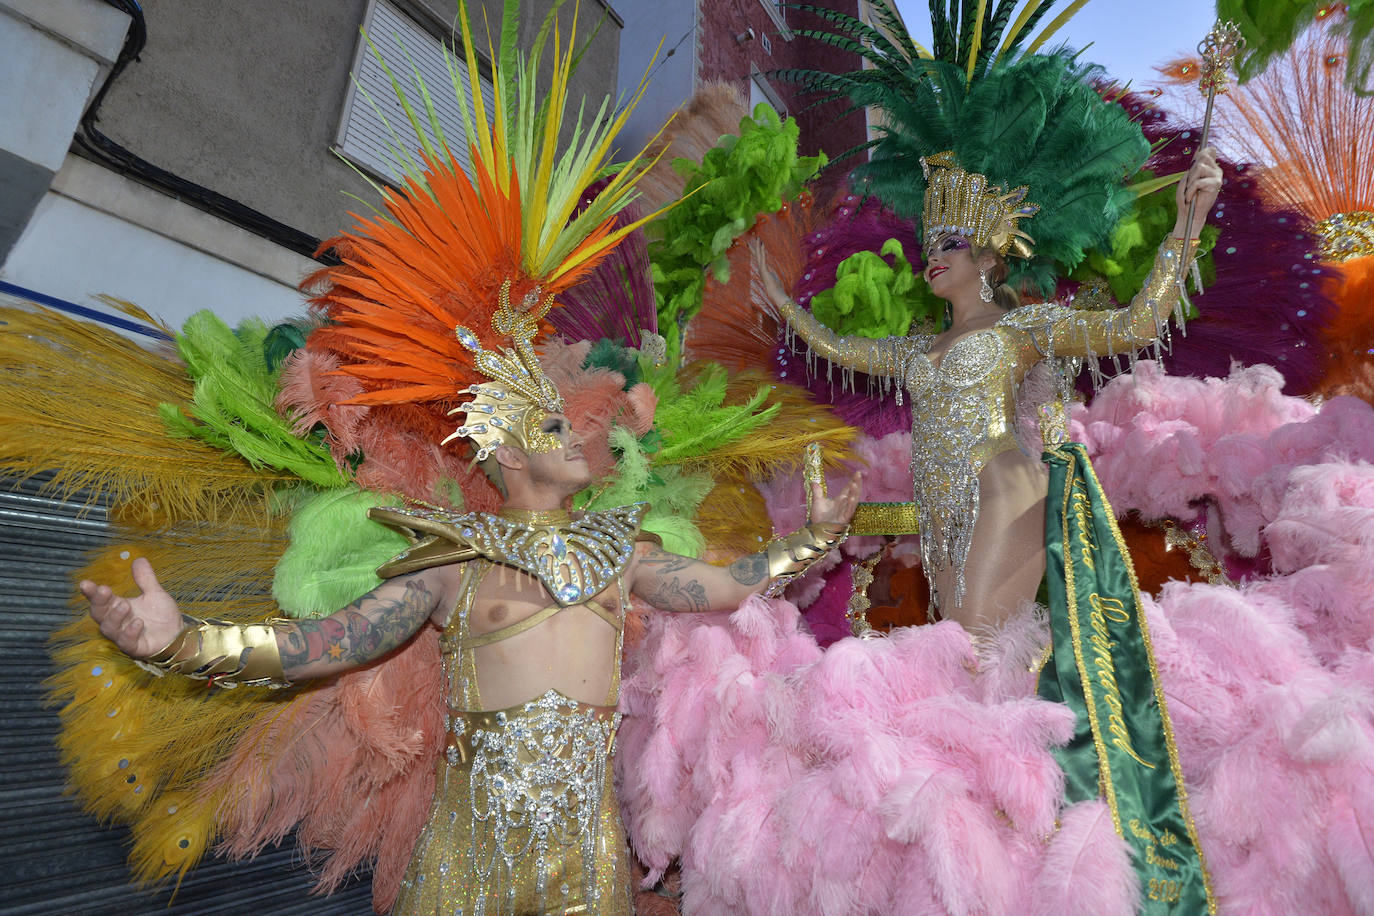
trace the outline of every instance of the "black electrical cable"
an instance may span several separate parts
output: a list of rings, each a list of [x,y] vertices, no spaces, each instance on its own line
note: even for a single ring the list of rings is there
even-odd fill
[[[120,55],[83,116],[75,139],[80,148],[99,161],[119,172],[136,178],[281,246],[327,264],[340,263],[332,250],[319,252],[321,240],[272,218],[240,202],[178,176],[143,159],[102,133],[97,127],[100,106],[112,84],[130,63],[137,60],[147,41],[146,22],[140,4],[135,0],[104,0],[110,5],[130,15],[133,21]]]

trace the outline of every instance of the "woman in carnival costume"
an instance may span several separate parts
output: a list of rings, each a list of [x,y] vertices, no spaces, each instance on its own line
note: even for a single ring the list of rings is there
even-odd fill
[[[1210,152],[1202,150],[1177,192],[1178,218],[1139,294],[1121,311],[1076,310],[1054,302],[1019,307],[1015,291],[1046,297],[1090,249],[1108,249],[1137,192],[1160,190],[1163,180],[1127,184],[1152,151],[1136,123],[1092,84],[1102,75],[1065,52],[1019,55],[1017,39],[1045,9],[1032,3],[1013,24],[1008,4],[987,5],[985,18],[965,6],[964,36],[937,15],[935,58],[909,41],[896,16],[878,6],[880,29],[832,13],[842,27],[825,39],[865,55],[874,66],[851,74],[807,76],[811,85],[881,109],[884,117],[857,189],[919,221],[930,289],[953,304],[947,333],[873,339],[835,334],[787,294],[823,252],[809,228],[785,240],[808,251],[781,283],[757,262],[764,308],[783,319],[788,337],[759,348],[787,376],[787,341],[806,348],[836,389],[904,405],[912,414],[911,464],[916,504],[861,504],[855,534],[920,534],[923,562],[943,624],[892,631],[886,639],[843,640],[816,654],[788,633],[795,610],[754,601],[731,618],[748,638],[706,633],[707,621],[662,621],[648,648],[655,672],[671,657],[687,662],[661,684],[628,682],[626,742],[630,828],[638,852],[655,870],[680,857],[685,909],[694,912],[1056,913],[1361,912],[1374,863],[1358,833],[1374,814],[1367,792],[1345,789],[1369,772],[1366,652],[1313,654],[1295,621],[1313,612],[1295,596],[1296,574],[1247,585],[1173,584],[1160,600],[1140,595],[1121,535],[1083,445],[1067,441],[1062,405],[1083,358],[1168,348],[1168,322],[1221,178]],[[1156,494],[1151,514],[1201,497],[1188,443],[1159,444],[1145,461],[1127,443],[1166,439],[1185,389],[1200,399],[1192,423],[1234,421],[1259,454],[1286,449],[1278,425],[1304,420],[1288,441],[1324,439],[1308,454],[1339,480],[1329,499],[1343,505],[1362,471],[1336,466],[1346,454],[1374,455],[1374,418],[1365,404],[1335,403],[1320,421],[1307,403],[1278,395],[1264,366],[1225,381],[1161,380],[1150,363],[1114,384],[1089,413],[1074,408],[1074,434],[1109,459],[1115,477],[1169,478],[1162,461],[1177,461],[1178,492]],[[1049,632],[1023,609],[1044,574],[1049,591]],[[1039,418],[1049,481],[1036,459],[1041,441],[1016,447],[1026,414]],[[1341,578],[1358,590],[1358,545],[1341,545]],[[728,836],[750,823],[753,851],[726,855]],[[1299,523],[1265,508],[1275,545]],[[747,688],[708,673],[716,667],[753,673]],[[700,353],[742,349],[696,335]],[[1214,482],[1228,509],[1247,501]],[[714,701],[689,713],[683,699],[706,694]],[[1242,447],[1210,437],[1219,457]],[[1275,456],[1269,493],[1288,459]],[[1143,429],[1122,412],[1142,410]],[[1346,417],[1347,433],[1325,428]]]
[[[881,339],[838,337],[789,298],[767,266],[759,264],[771,305],[811,352],[852,379],[856,373],[892,385],[895,399],[909,401],[912,418],[912,472],[923,565],[937,614],[977,632],[1001,625],[1036,596],[1050,557],[1049,590],[1055,649],[1040,677],[1042,690],[1079,711],[1080,732],[1064,759],[1072,800],[1107,795],[1116,823],[1141,823],[1136,853],[1152,899],[1193,908],[1210,906],[1210,891],[1176,765],[1167,708],[1156,686],[1147,627],[1137,605],[1135,582],[1110,510],[1080,445],[1065,444],[1063,406],[1041,408],[1050,486],[1040,461],[1025,454],[1017,440],[1018,395],[1029,373],[1043,361],[1074,374],[1084,358],[1110,357],[1161,344],[1180,296],[1182,278],[1222,183],[1212,150],[1202,150],[1177,189],[1177,224],[1160,247],[1144,287],[1125,309],[1087,313],[1057,304],[1021,306],[1018,290],[1052,285],[1055,261],[1074,266],[1090,246],[1101,245],[1132,199],[1121,178],[1142,166],[1149,147],[1135,122],[1091,85],[1102,72],[1062,53],[998,59],[979,74],[959,61],[928,61],[924,77],[890,115],[870,160],[858,173],[876,175],[869,188],[881,196],[896,168],[920,162],[920,178],[905,183],[924,199],[918,222],[929,290],[945,302],[949,326],[943,333]],[[1166,857],[1156,837],[1177,836]],[[879,522],[867,534],[897,534]]]

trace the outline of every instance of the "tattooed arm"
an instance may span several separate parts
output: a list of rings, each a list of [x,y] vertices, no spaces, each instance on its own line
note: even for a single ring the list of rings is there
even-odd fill
[[[667,552],[655,546],[640,547],[634,568],[631,591],[660,610],[675,612],[697,612],[734,609],[749,595],[762,591],[768,581],[768,562],[766,554],[758,553],[742,557],[727,567],[721,567]]]
[[[275,636],[285,677],[290,681],[331,676],[366,663],[389,652],[417,632],[436,607],[443,588],[437,568],[389,580],[345,608],[322,619],[273,623],[270,632]],[[129,655],[140,660],[152,656],[180,634],[185,626],[201,623],[182,614],[174,598],[161,587],[147,559],[135,559],[132,572],[140,593],[130,597],[117,596],[108,586],[84,580],[79,586],[90,602],[91,614],[103,634]]]
[[[697,612],[733,609],[749,596],[763,591],[770,582],[770,560],[767,550],[741,557],[727,567],[720,567],[667,552],[657,547],[640,546],[632,573],[631,592],[662,610],[676,612]],[[827,496],[818,482],[812,483],[811,522],[845,529],[854,513],[861,490],[862,478],[856,473],[836,497]],[[817,548],[812,557],[817,557],[834,544],[828,543]]]
[[[292,681],[332,676],[375,660],[401,645],[420,629],[436,608],[442,587],[431,569],[393,578],[341,610],[321,619],[295,621],[289,624],[276,624],[276,636],[285,676]]]

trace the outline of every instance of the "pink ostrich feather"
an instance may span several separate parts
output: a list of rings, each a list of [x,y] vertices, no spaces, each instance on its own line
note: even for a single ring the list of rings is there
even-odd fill
[[[796,628],[797,611],[785,602],[752,599],[731,616],[729,630],[716,620],[655,617],[641,649],[645,656],[624,686],[621,761],[627,822],[638,853],[657,873],[675,856],[683,862],[684,908],[705,913],[889,913],[895,901],[923,899],[928,912],[1017,913],[1041,869],[1038,838],[1052,834],[1064,783],[1049,749],[1068,738],[1073,722],[1066,709],[1025,695],[998,702],[983,701],[970,640],[961,628],[947,624],[902,632],[882,641],[842,640],[825,653]],[[1085,892],[1092,881],[1113,888],[1125,880],[1111,863],[1112,875],[1086,867],[1068,881]]]
[[[1102,483],[1118,514],[1134,510],[1149,518],[1194,516],[1194,504],[1205,499],[1217,507],[1230,547],[1246,557],[1260,551],[1262,529],[1277,516],[1289,477],[1298,466],[1321,463],[1338,457],[1374,461],[1374,407],[1351,397],[1333,398],[1319,406],[1281,393],[1283,378],[1266,366],[1235,368],[1227,379],[1195,379],[1166,376],[1155,363],[1141,362],[1133,375],[1108,384],[1090,406],[1073,410],[1071,436],[1087,445]]]
[[[1030,663],[1046,642],[1044,619],[1027,610],[974,647],[965,630],[951,623],[900,631],[880,640],[839,639],[826,651],[797,627],[798,612],[787,602],[752,599],[731,616],[652,617],[625,684],[620,766],[627,823],[636,849],[656,874],[679,858],[686,910],[704,913],[1133,913],[1141,892],[1127,850],[1100,801],[1062,807],[1063,777],[1051,753],[1073,727],[1068,709],[1036,698]],[[1262,366],[1235,370],[1228,379],[1174,379],[1147,363],[1074,414],[1075,434],[1088,442],[1115,508],[1165,516],[1207,501],[1218,506],[1233,539],[1269,557],[1274,571],[1236,587],[1174,582],[1143,602],[1193,816],[1223,912],[1367,912],[1374,871],[1374,496],[1374,408],[1348,397],[1316,405],[1281,394],[1282,378]],[[764,486],[770,512],[783,520],[798,512],[787,483]]]
[[[299,436],[307,435],[316,425],[323,424],[328,432],[326,440],[337,463],[344,467],[349,455],[359,449],[359,428],[369,411],[369,407],[343,403],[363,391],[362,383],[354,377],[336,374],[340,363],[337,355],[328,351],[317,352],[301,348],[288,355],[283,364],[276,404],[290,419],[293,433]]]

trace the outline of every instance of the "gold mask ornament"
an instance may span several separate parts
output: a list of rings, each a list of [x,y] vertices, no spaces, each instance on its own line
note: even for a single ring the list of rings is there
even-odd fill
[[[975,248],[994,247],[1001,256],[1009,253],[1026,259],[1032,256],[1033,239],[1017,227],[1018,220],[1033,216],[1041,207],[1023,202],[1028,189],[1025,185],[1007,193],[1001,186],[989,187],[986,176],[965,171],[957,165],[952,150],[921,158],[921,165],[928,183],[925,191],[923,216],[924,242],[927,246],[941,235],[952,233],[966,237]]]
[[[498,336],[511,337],[514,347],[487,351],[471,330],[463,326],[456,327],[455,333],[460,343],[473,354],[475,367],[492,381],[469,386],[462,391],[473,398],[448,413],[464,413],[463,424],[444,440],[445,445],[456,438],[470,438],[477,448],[477,461],[483,461],[501,444],[511,445],[531,454],[556,451],[566,444],[560,436],[542,430],[543,423],[550,414],[562,413],[564,405],[558,390],[544,375],[531,342],[538,331],[540,321],[553,304],[553,294],[541,299],[541,289],[537,286],[526,294],[517,308],[510,303],[511,279],[502,283],[497,309],[492,318],[492,327]]]

